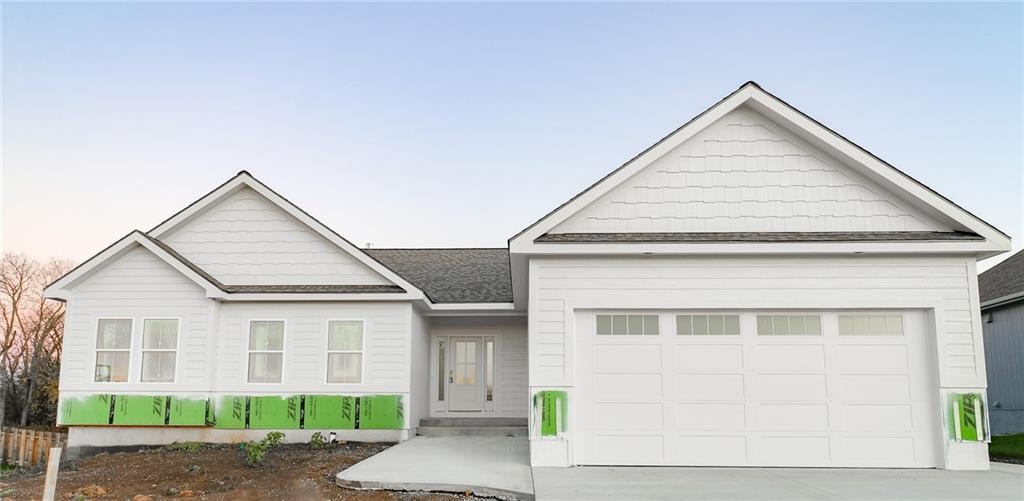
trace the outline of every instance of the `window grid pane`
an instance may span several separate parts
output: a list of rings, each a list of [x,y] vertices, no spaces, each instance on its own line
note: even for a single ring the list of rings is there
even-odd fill
[[[98,322],[97,343],[96,345],[97,349],[102,349],[125,350],[130,349],[131,345],[132,319],[100,319]]]
[[[279,351],[283,350],[284,321],[252,321],[250,324],[250,334],[249,349],[255,351]]]
[[[838,319],[839,335],[846,336],[903,336],[903,318],[901,314],[863,313],[855,313],[853,314],[839,314]]]
[[[281,383],[283,353],[250,353],[249,358],[249,376],[248,381],[251,383]]]
[[[328,383],[357,383],[361,382],[362,361],[362,354],[358,353],[330,353],[328,356]]]
[[[739,319],[739,315],[721,314],[709,314],[707,315],[677,315],[676,319],[677,327],[677,335],[740,335]]]
[[[176,353],[172,351],[151,351],[143,353],[142,362],[142,382],[174,382],[175,376]]]
[[[798,335],[804,335],[817,336],[821,335],[821,320],[820,315],[800,315],[776,314],[774,315],[757,315],[757,335],[761,336]]]
[[[128,382],[128,377],[129,355],[129,351],[97,351],[96,358],[95,374],[94,379],[97,382]]]

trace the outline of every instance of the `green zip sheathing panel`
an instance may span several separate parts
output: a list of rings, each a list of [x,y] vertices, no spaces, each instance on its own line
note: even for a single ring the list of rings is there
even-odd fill
[[[358,429],[404,429],[404,409],[401,395],[375,395],[359,397],[359,418]]]
[[[245,429],[247,420],[247,396],[234,396],[224,396],[215,401],[214,410],[214,419],[216,428],[225,429]]]
[[[168,418],[168,424],[172,426],[206,426],[207,422],[208,406],[208,399],[193,399],[182,397],[170,396],[170,406]]]
[[[949,394],[950,406],[950,415],[951,439],[959,441],[980,441],[985,440],[984,419],[984,404],[980,393],[954,394]]]
[[[60,423],[64,425],[109,425],[111,421],[111,410],[113,395],[107,394],[96,394],[85,396],[69,396],[62,400]]]
[[[299,429],[301,413],[301,396],[295,396],[286,398],[277,396],[254,396],[249,398],[249,429]]]
[[[304,399],[304,410],[303,429],[356,429],[355,410],[357,397],[330,395],[306,395]]]
[[[164,425],[166,414],[167,396],[127,395],[117,395],[114,399],[113,425],[147,426]]]
[[[543,437],[555,437],[567,430],[568,414],[568,409],[567,394],[565,391],[553,390],[544,390],[535,394],[534,401],[535,411],[539,411],[541,415],[541,424],[540,435]]]

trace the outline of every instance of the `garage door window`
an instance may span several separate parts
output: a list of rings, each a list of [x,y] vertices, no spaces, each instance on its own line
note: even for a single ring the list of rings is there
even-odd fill
[[[599,335],[659,335],[659,329],[658,315],[596,315],[596,333]]]
[[[757,315],[757,333],[759,336],[780,335],[807,335],[816,336],[821,335],[821,322],[820,315],[768,314],[770,315]]]
[[[677,315],[676,318],[677,335],[740,335],[739,319],[739,315]]]
[[[839,335],[848,336],[903,336],[903,319],[901,314],[876,314],[838,314]]]

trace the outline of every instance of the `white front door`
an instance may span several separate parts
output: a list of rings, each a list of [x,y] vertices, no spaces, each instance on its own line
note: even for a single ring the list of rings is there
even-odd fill
[[[449,343],[448,379],[447,377],[449,399],[448,406],[448,411],[482,411],[484,396],[483,359],[483,343],[481,337],[451,337]]]

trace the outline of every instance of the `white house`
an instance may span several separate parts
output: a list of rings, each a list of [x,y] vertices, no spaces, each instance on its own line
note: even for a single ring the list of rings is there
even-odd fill
[[[234,441],[282,428],[297,441],[318,430],[354,440],[404,440],[444,417],[528,420],[533,465],[675,465],[987,468],[986,379],[975,262],[1010,249],[1008,236],[751,82],[731,94],[512,238],[501,249],[360,249],[244,171],[147,232],[133,231],[48,287],[46,296],[68,302],[61,381],[61,423],[70,426],[72,446],[106,446],[190,440]]]

